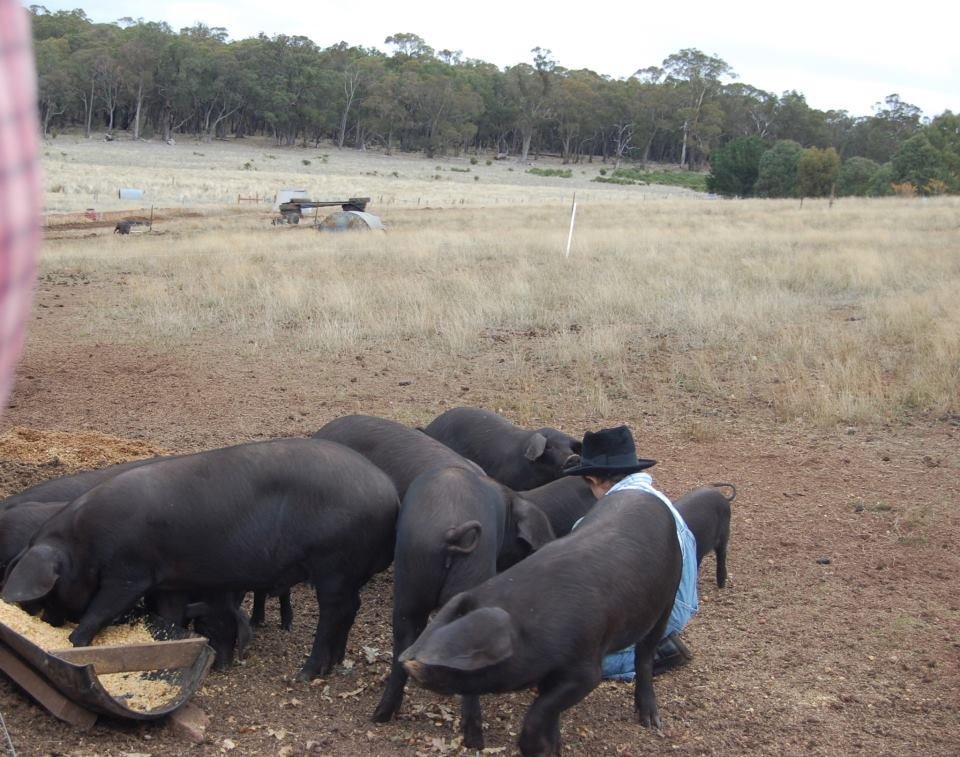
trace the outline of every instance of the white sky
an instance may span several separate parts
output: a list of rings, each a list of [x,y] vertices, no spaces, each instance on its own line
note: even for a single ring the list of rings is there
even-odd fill
[[[486,0],[478,3],[430,0],[367,0],[363,2],[273,2],[197,0],[65,0],[40,1],[51,11],[81,7],[94,22],[112,22],[124,16],[168,23],[175,31],[198,22],[226,28],[232,40],[264,34],[304,35],[323,48],[341,41],[392,52],[383,39],[400,31],[416,34],[434,49],[461,50],[465,58],[478,58],[502,67],[532,61],[531,48],[549,48],[556,63],[569,69],[588,68],[617,79],[628,76],[638,69],[659,64],[669,55],[686,47],[725,59],[743,82],[779,95],[792,88],[804,94],[810,106],[821,110],[845,109],[853,116],[871,115],[875,104],[894,92],[932,117],[948,109],[960,113],[960,2],[939,0],[919,6],[876,0],[869,5],[841,0],[807,0],[794,4],[765,0],[652,2],[613,0],[593,5]]]

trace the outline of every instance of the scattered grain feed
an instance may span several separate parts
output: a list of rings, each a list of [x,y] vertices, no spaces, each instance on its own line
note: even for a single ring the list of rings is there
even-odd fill
[[[110,695],[130,709],[147,712],[160,707],[180,693],[180,686],[160,677],[154,672],[125,672],[99,675],[99,681]],[[66,623],[60,627],[55,627],[13,605],[0,601],[0,621],[10,629],[25,637],[46,651],[52,651],[73,648],[68,638],[76,624]],[[143,618],[134,624],[108,626],[99,632],[93,640],[91,646],[129,645],[156,642]]]

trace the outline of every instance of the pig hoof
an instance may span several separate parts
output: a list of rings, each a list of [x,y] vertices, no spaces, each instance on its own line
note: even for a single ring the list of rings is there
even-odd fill
[[[661,721],[657,710],[655,708],[652,713],[646,712],[638,711],[638,718],[641,725],[648,728],[654,728],[660,731],[661,727]]]
[[[384,723],[388,722],[392,719],[397,709],[389,704],[380,703],[377,707],[371,717],[372,722]]]
[[[314,679],[318,674],[306,668],[302,668],[294,675],[294,680],[300,682],[308,682]]]
[[[79,633],[75,629],[68,637],[68,639],[74,647],[80,647],[89,646],[92,637],[85,633]]]
[[[475,728],[463,728],[463,745],[469,749],[474,750],[484,750],[484,739],[482,730]]]

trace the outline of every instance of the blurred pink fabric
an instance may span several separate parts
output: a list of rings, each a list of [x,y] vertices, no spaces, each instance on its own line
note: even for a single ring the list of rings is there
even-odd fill
[[[40,237],[40,221],[41,203],[39,165],[39,134],[36,77],[28,12],[15,0],[0,0],[0,414],[5,407],[13,380],[16,363],[22,348],[32,299]]]

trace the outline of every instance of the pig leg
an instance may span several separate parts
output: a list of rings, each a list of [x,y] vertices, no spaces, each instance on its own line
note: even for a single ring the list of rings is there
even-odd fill
[[[332,666],[342,662],[345,657],[348,636],[360,606],[359,592],[355,591],[349,598],[343,600],[342,610],[337,621],[333,625],[333,630],[331,635],[330,652]]]
[[[267,595],[267,591],[255,591],[254,594],[252,610],[250,620],[250,625],[256,627],[261,626],[265,618],[265,606]]]
[[[282,630],[289,631],[292,626],[293,612],[290,591],[288,590],[279,594],[280,612],[280,626]]]
[[[463,742],[464,746],[472,750],[482,750],[484,746],[484,739],[482,729],[482,715],[479,696],[473,695],[463,695],[461,699],[461,715]]]
[[[315,677],[327,675],[335,664],[343,659],[348,635],[359,606],[359,597],[356,589],[349,590],[344,587],[341,581],[328,576],[316,589],[318,605],[318,623],[310,656],[296,676],[297,680],[308,681]]]
[[[404,695],[404,688],[409,676],[398,660],[400,654],[412,645],[425,627],[432,607],[429,601],[420,601],[428,592],[419,587],[413,602],[403,602],[395,592],[393,616],[393,658],[391,672],[389,676],[380,701],[372,717],[373,722],[387,722],[394,717],[401,707]]]
[[[727,575],[726,562],[727,544],[729,537],[729,524],[723,531],[720,542],[715,549],[716,563],[716,577],[718,587],[722,588],[725,586]]]
[[[635,709],[640,723],[645,726],[660,728],[661,724],[658,712],[655,693],[652,682],[654,653],[666,630],[672,609],[672,604],[647,635],[636,643],[634,652],[636,673],[634,699]]]
[[[114,619],[135,605],[137,601],[151,586],[150,579],[130,580],[106,579],[101,582],[99,589],[85,610],[77,626],[69,636],[70,642],[75,646],[88,646],[96,634]]]
[[[578,703],[592,691],[600,681],[601,671],[599,664],[582,663],[578,666],[552,673],[538,683],[538,695],[527,711],[518,743],[521,753],[526,757],[534,755],[540,757],[559,755],[561,746],[560,739],[559,717],[562,712]]]

